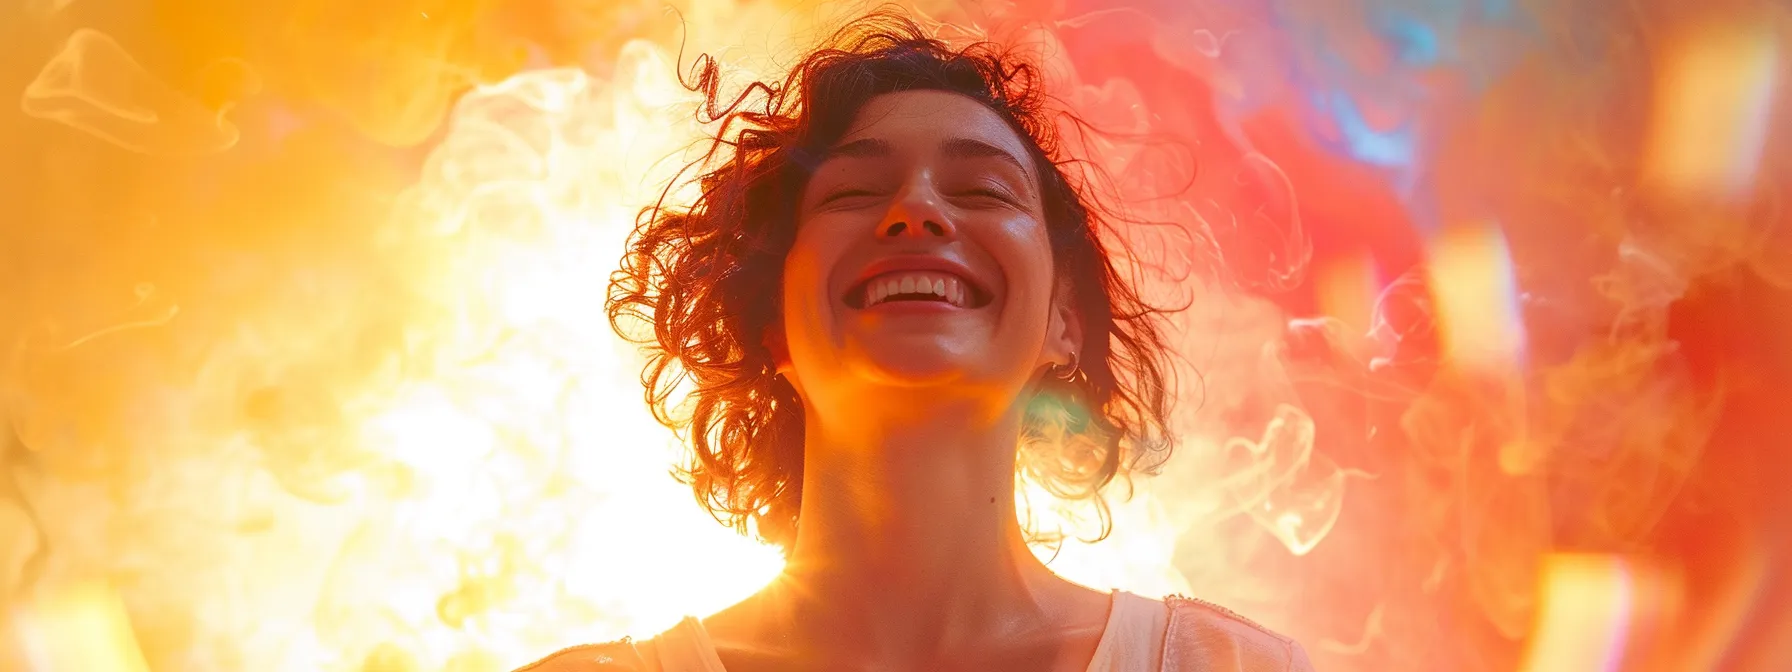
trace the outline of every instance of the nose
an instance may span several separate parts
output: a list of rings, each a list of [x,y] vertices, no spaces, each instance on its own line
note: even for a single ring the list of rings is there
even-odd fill
[[[877,229],[877,238],[891,241],[909,238],[940,238],[949,240],[957,238],[957,231],[952,219],[940,204],[938,195],[923,183],[908,186],[893,202]]]

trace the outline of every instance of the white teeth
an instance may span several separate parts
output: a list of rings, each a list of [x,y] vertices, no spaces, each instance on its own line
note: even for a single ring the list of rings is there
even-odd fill
[[[886,301],[892,296],[907,294],[916,294],[936,296],[955,306],[966,307],[967,285],[962,279],[949,273],[931,272],[916,272],[882,277],[866,282],[863,306],[870,307]]]

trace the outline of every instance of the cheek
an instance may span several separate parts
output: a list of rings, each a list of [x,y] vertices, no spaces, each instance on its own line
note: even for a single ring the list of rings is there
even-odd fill
[[[787,330],[805,331],[813,324],[824,318],[828,305],[826,289],[829,285],[829,272],[836,264],[841,249],[836,241],[829,240],[813,229],[798,234],[785,258],[782,287],[783,319]]]
[[[993,246],[1006,258],[1001,260],[1003,266],[1009,270],[1010,293],[1042,306],[1049,302],[1051,290],[1055,276],[1054,262],[1049,236],[1041,224],[1031,221],[1025,220],[1011,223],[999,229],[1003,240]]]
[[[984,246],[1000,265],[1006,287],[1001,313],[992,345],[997,350],[990,356],[1001,361],[1000,367],[1032,368],[1049,331],[1055,273],[1049,239],[1042,226],[1027,218],[988,228]]]

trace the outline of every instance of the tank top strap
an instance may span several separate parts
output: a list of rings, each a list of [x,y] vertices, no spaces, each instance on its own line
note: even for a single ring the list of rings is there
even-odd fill
[[[648,642],[647,647],[651,649],[652,656],[657,664],[654,668],[656,672],[726,672],[710,637],[700,620],[694,617],[686,617],[673,627],[663,632]]]
[[[1160,669],[1165,635],[1168,622],[1168,611],[1163,602],[1116,589],[1112,594],[1109,616],[1087,672],[1156,672]]]

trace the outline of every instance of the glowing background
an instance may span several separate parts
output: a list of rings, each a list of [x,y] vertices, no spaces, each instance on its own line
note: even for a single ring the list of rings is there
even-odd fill
[[[570,643],[644,634],[743,597],[777,570],[777,556],[713,524],[666,473],[678,448],[639,403],[636,359],[601,316],[602,291],[629,224],[699,139],[677,54],[712,53],[747,78],[777,72],[820,32],[863,6],[806,2],[651,1],[27,0],[0,7],[0,128],[0,670],[504,670]],[[1194,301],[1178,319],[1184,443],[1159,476],[1138,479],[1108,541],[1064,547],[1052,566],[1086,584],[1209,598],[1299,638],[1322,670],[1792,670],[1787,486],[1792,360],[1792,150],[1792,8],[1770,0],[1276,0],[919,2],[948,38],[992,34],[1045,55],[1065,106],[1106,132],[1083,146],[1139,223],[1125,228],[1158,298]]]

